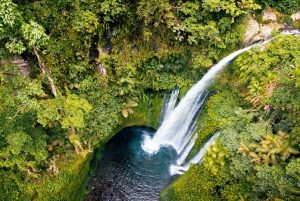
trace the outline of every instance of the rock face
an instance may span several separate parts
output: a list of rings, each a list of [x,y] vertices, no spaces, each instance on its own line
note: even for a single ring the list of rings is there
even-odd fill
[[[256,21],[254,19],[250,18],[248,22],[248,27],[245,33],[244,38],[244,42],[246,43],[250,43],[255,41],[262,40],[270,36],[274,30],[277,30],[285,28],[286,27],[282,24],[277,24],[279,23],[275,22],[268,24],[260,24]]]
[[[252,40],[254,41],[261,40],[262,40],[270,36],[271,36],[271,35],[274,30],[278,30],[283,28],[286,27],[282,24],[274,23],[270,24],[266,24],[260,25],[260,32],[256,35],[254,36]]]
[[[247,44],[248,43],[253,43],[251,42],[262,40],[270,36],[274,30],[285,30],[281,33],[289,35],[294,34],[299,34],[300,30],[298,29],[293,29],[293,28],[283,24],[277,22],[277,18],[271,8],[267,10],[262,11],[262,18],[264,22],[263,24],[259,24],[256,20],[251,17],[248,18],[248,26],[246,31],[244,35],[244,39],[243,42]],[[299,20],[300,20],[300,11],[297,12],[290,16],[294,21]],[[279,13],[280,17],[284,15]]]
[[[12,63],[17,65],[21,68],[20,69],[21,74],[27,77],[29,76],[31,69],[30,65],[29,65],[28,61],[25,61],[21,56],[17,56],[17,55],[12,59],[2,60],[0,61],[0,65],[3,64]]]
[[[254,19],[250,17],[249,18],[248,23],[248,27],[245,33],[243,42],[244,41],[246,43],[250,43],[255,41],[262,40],[270,36],[274,30],[277,30],[285,28],[285,26],[286,25],[277,23],[277,19],[276,15],[272,12],[270,8],[267,10],[263,10],[262,13],[262,20],[266,23],[260,24]]]
[[[275,14],[269,10],[264,10],[262,13],[262,17],[263,21],[270,21],[268,20],[273,21],[277,21],[277,18]]]
[[[30,69],[31,70],[28,62],[24,60],[21,56],[16,56],[14,60],[11,62],[18,65],[19,67],[20,65],[21,72],[24,76],[28,77],[30,73]]]
[[[300,11],[297,12],[291,15],[291,18],[295,21],[300,19]]]

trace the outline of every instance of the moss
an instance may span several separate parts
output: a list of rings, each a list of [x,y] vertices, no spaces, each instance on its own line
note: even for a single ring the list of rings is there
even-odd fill
[[[63,189],[64,191],[69,192],[70,192],[69,200],[75,201],[78,200],[82,200],[83,196],[85,191],[82,188],[83,181],[84,181],[89,170],[90,165],[90,161],[92,160],[94,154],[88,154],[86,158],[84,158],[82,162],[83,162],[82,165],[79,166],[78,173],[75,177],[73,181],[70,185],[67,185],[65,189]]]
[[[40,179],[35,181],[35,183],[25,183],[22,189],[22,194],[27,194],[31,192],[35,193],[29,197],[33,197],[33,200],[42,201],[56,200],[69,201],[73,201],[79,198],[78,194],[82,193],[79,189],[89,170],[89,165],[92,158],[94,154],[87,154],[86,157],[80,156],[72,156],[68,158],[64,158],[59,161],[57,165],[59,169],[59,174],[55,177],[51,177],[47,174],[43,175]]]
[[[162,107],[163,98],[163,94],[160,92],[158,92],[154,94],[150,94],[147,96],[145,95],[142,100],[140,100],[137,107],[133,108],[134,112],[126,118],[123,119],[123,123],[115,129],[112,135],[112,136],[117,133],[124,128],[132,126],[146,126],[154,128],[156,128],[159,120],[161,105]]]
[[[300,19],[293,22],[293,27],[297,29],[300,29]]]
[[[84,168],[84,173],[80,176],[80,180],[76,178],[76,181],[80,181],[79,185],[81,185],[76,189],[79,189],[77,193],[75,192],[73,197],[71,198],[75,201],[83,200],[84,195],[89,192],[86,190],[86,186],[91,178],[94,174],[99,163],[103,155],[104,148],[106,143],[116,134],[123,129],[127,127],[134,126],[146,126],[156,128],[160,117],[160,111],[163,100],[163,92],[158,92],[154,94],[145,95],[143,99],[139,101],[138,106],[134,108],[134,113],[128,117],[123,119],[123,123],[119,126],[109,135],[103,140],[99,143],[98,147],[94,152],[93,159],[88,161],[89,162],[91,161],[90,165]],[[72,192],[69,188],[65,190]],[[151,116],[147,116],[147,114],[151,114]],[[85,171],[87,167],[88,171]],[[83,179],[81,176],[85,176]],[[76,188],[71,188],[74,189]]]
[[[172,186],[174,182],[172,182],[172,183],[168,185],[164,188],[162,190],[160,193],[161,201],[169,201],[174,200],[174,190],[173,186]]]

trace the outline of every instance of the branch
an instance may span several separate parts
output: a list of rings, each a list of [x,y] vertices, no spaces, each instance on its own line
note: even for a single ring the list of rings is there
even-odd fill
[[[47,69],[44,63],[41,59],[35,46],[33,46],[34,52],[38,60],[39,66],[42,73],[46,76],[50,83],[52,93],[56,98],[57,94],[57,93],[55,85],[53,80],[49,74],[48,76]]]

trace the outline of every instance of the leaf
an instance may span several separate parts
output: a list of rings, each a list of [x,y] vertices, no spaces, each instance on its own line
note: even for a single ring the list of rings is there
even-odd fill
[[[126,107],[135,107],[139,105],[135,102],[130,100],[130,101],[127,102]]]
[[[127,108],[125,108],[122,110],[122,114],[126,119],[128,116],[128,112]]]
[[[127,108],[127,111],[131,114],[133,114],[134,110],[133,112],[132,108]]]

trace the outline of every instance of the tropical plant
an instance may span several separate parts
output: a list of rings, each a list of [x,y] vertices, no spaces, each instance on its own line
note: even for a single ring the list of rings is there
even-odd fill
[[[207,150],[207,151],[204,156],[203,163],[205,168],[206,168],[213,173],[211,174],[217,175],[220,169],[220,167],[218,166],[224,167],[225,165],[225,158],[229,156],[228,150],[222,146],[221,142],[218,140],[217,140],[212,144],[211,144]]]
[[[281,163],[285,161],[292,155],[298,154],[299,152],[297,149],[293,148],[297,143],[297,141],[293,141],[289,140],[289,135],[281,131],[279,131],[277,135],[266,135],[262,136],[263,138],[259,143],[251,144],[248,146],[241,142],[241,146],[238,150],[238,153],[242,153],[245,157],[248,156],[252,158],[251,161],[258,165],[265,164],[269,164],[276,165]]]

